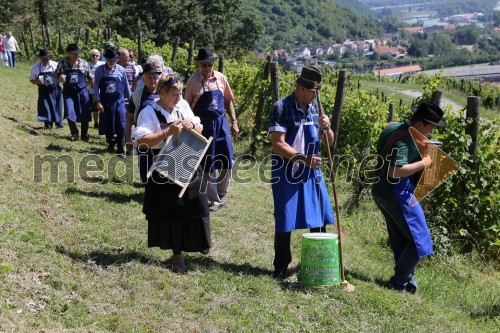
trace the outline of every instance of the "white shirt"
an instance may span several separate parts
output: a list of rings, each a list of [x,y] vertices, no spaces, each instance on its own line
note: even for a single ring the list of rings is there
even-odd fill
[[[137,140],[138,140],[149,134],[161,131],[161,126],[157,116],[156,117],[155,109],[160,111],[163,116],[165,116],[167,123],[171,123],[181,118],[191,121],[195,125],[202,125],[199,117],[195,116],[186,100],[181,99],[173,109],[171,113],[164,110],[156,101],[146,107],[138,114],[137,125],[132,132],[132,140],[137,146]],[[164,145],[163,141],[150,148],[155,149],[160,149]]]
[[[6,50],[9,51],[14,52],[17,50],[16,45],[17,47],[17,42],[15,38],[12,35],[9,39],[6,35],[6,37],[4,37],[4,42],[6,45]]]
[[[36,80],[42,71],[43,72],[55,72],[55,71],[57,67],[58,63],[52,60],[49,60],[49,62],[47,66],[45,66],[39,62],[35,63],[32,68],[31,71],[29,79],[32,80]]]
[[[98,67],[105,64],[105,62],[101,61],[97,61],[97,62],[95,65],[92,61],[88,61],[88,64],[91,72],[95,77],[95,72],[97,68]],[[93,85],[89,85],[88,88],[90,94],[94,94],[94,89]]]

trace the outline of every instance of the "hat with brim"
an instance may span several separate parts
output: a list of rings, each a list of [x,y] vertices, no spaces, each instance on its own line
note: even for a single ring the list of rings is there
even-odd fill
[[[315,67],[311,66],[304,66],[298,79],[296,80],[297,84],[304,88],[308,89],[312,89],[316,90],[321,89],[322,83],[321,84],[322,78],[322,74],[320,70]]]
[[[438,127],[442,127],[446,125],[445,121],[442,119],[444,115],[444,111],[437,104],[430,101],[422,101],[419,105],[414,114],[414,116],[427,122]]]
[[[119,58],[120,56],[120,55],[118,51],[114,49],[108,48],[108,50],[107,48],[103,54],[103,55],[106,59],[107,60],[115,60]]]
[[[160,75],[162,74],[162,71],[158,71],[155,64],[150,63],[146,63],[142,65],[141,66],[143,70],[141,74],[142,75],[146,74],[147,73],[154,73]]]
[[[69,44],[67,47],[67,52],[76,53],[74,54],[79,54],[83,51],[82,50],[78,48],[77,44],[76,44],[72,43],[74,44]]]
[[[213,51],[209,49],[199,49],[197,57],[194,58],[196,62],[201,63],[213,63],[217,58],[217,56],[213,54]]]
[[[46,49],[41,49],[37,55],[38,58],[50,58],[52,57],[52,53]]]

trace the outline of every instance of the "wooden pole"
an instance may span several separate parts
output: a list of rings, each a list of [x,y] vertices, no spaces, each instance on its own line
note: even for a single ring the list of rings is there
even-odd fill
[[[469,153],[472,157],[472,169],[476,170],[477,168],[476,162],[478,146],[479,119],[479,113],[480,101],[481,101],[480,97],[473,96],[469,96],[467,100],[467,105],[466,116],[467,120],[471,120],[468,124],[465,130],[465,133],[471,136],[472,140],[471,144],[468,148]]]
[[[30,54],[27,41],[23,30],[21,34],[22,41],[24,45],[26,57],[26,59],[29,59],[30,58]]]
[[[138,35],[138,62],[142,62],[142,31],[139,30]]]
[[[45,48],[47,47],[46,42],[46,36],[45,27],[42,23],[41,28],[42,43],[42,47]]]
[[[254,126],[252,130],[252,138],[253,138],[250,149],[252,155],[255,155],[257,149],[256,142],[256,137],[259,133],[261,129],[262,125],[262,116],[264,107],[265,97],[265,88],[264,84],[262,84],[259,91],[258,103],[255,118],[255,122]],[[267,60],[264,69],[263,78],[266,82],[269,78],[269,69],[271,60],[271,56],[267,56]]]
[[[334,136],[333,149],[337,148],[336,147],[340,125],[342,107],[344,96],[346,76],[346,71],[342,69],[339,73],[338,83],[337,84],[337,88],[333,113],[333,117],[332,121]]]
[[[173,50],[171,60],[172,65],[175,62],[179,45],[180,39],[179,35],[178,37],[177,35],[174,40]]]
[[[190,66],[192,65],[193,55],[195,42],[194,39],[190,41],[189,49],[188,50],[188,54],[187,65]]]
[[[106,41],[109,41],[111,39],[112,33],[111,28],[106,28]]]
[[[223,73],[224,69],[224,55],[222,54],[220,54],[218,60],[218,71],[222,73]]]
[[[89,44],[90,33],[90,29],[88,26],[85,33],[85,45],[88,46]]]
[[[97,49],[100,49],[100,40],[101,32],[101,28],[98,28],[97,32],[96,45]]]
[[[389,111],[388,116],[388,122],[392,122],[393,120],[393,110],[394,108],[393,103],[390,103],[389,106],[388,113]]]
[[[33,31],[31,23],[30,22],[29,26],[28,26],[31,39],[31,44],[33,52],[36,53],[35,45],[34,42]]]
[[[325,143],[328,161],[328,165],[330,173],[330,179],[332,186],[335,208],[337,231],[338,236],[339,254],[339,262],[341,277],[341,282],[345,289],[349,292],[355,291],[355,287],[346,281],[345,276],[343,259],[342,242],[341,222],[339,209],[338,198],[335,182],[335,169],[333,164],[333,160],[330,148],[330,144],[329,140],[328,133],[323,134],[323,139]],[[318,91],[317,95],[318,111],[318,117],[321,118],[324,114],[319,93]],[[339,73],[343,73],[339,78],[339,84],[343,75],[345,81],[345,70]],[[336,141],[334,136],[334,142]],[[343,83],[346,81],[341,82]]]
[[[116,44],[117,42],[117,47],[118,49],[121,48],[121,44],[119,35],[117,33],[115,36]]]
[[[47,40],[48,46],[48,48],[51,48],[52,46],[52,42],[50,33],[49,26],[46,26],[45,28]]]
[[[81,38],[82,29],[81,25],[78,29],[77,36],[75,43],[76,44],[78,45]]]
[[[62,39],[62,31],[60,27],[58,30],[58,52],[61,53],[63,52]]]
[[[270,73],[271,83],[272,97],[272,101],[273,105],[276,102],[280,99],[279,84],[279,70],[278,72],[279,67],[278,62],[271,62],[270,65]]]

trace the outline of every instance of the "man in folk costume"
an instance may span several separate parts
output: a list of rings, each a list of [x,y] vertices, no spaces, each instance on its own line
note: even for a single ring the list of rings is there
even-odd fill
[[[318,117],[318,106],[315,100],[318,92],[321,87],[322,75],[317,68],[305,65],[298,79],[296,88],[293,93],[274,104],[271,115],[269,131],[272,139],[272,187],[274,202],[275,230],[274,247],[275,252],[273,277],[280,279],[286,277],[288,266],[292,260],[290,247],[291,231],[298,229],[305,229],[309,228],[311,232],[326,232],[326,225],[335,223],[330,200],[323,176],[320,170],[322,162],[319,153],[320,137],[324,134],[328,135],[329,142],[333,142],[334,133],[330,128],[330,121],[326,115]]]
[[[57,128],[62,129],[63,127],[63,120],[62,107],[63,103],[62,98],[62,91],[55,77],[54,73],[58,65],[57,62],[51,60],[52,54],[46,49],[41,49],[37,55],[40,61],[34,64],[31,70],[30,77],[30,82],[38,86],[37,121],[44,122],[45,128],[49,129],[52,128],[55,122]]]
[[[207,190],[208,199],[211,205],[210,210],[214,212],[227,203],[227,196],[233,165],[233,148],[230,135],[237,136],[239,132],[233,103],[234,97],[226,77],[221,73],[213,69],[214,63],[217,58],[212,50],[200,49],[195,59],[199,68],[199,72],[192,75],[188,80],[185,94],[185,98],[193,110],[195,115],[200,117],[203,127],[203,135],[207,138],[213,136],[212,146],[208,149],[205,159],[202,163],[204,167],[204,185],[208,185]],[[230,129],[224,110],[228,111],[231,121]],[[216,178],[216,170],[220,170],[219,174]]]
[[[96,69],[95,75],[94,92],[94,96],[98,111],[100,112],[99,123],[99,134],[105,135],[108,145],[108,152],[113,153],[115,145],[117,146],[117,153],[120,157],[124,158],[126,109],[125,100],[129,100],[131,96],[131,91],[127,79],[127,75],[125,69],[117,63],[120,54],[115,49],[106,49],[104,55],[106,59],[106,63]]]
[[[81,139],[85,141],[89,141],[88,128],[91,117],[91,108],[89,96],[89,92],[86,85],[86,79],[89,84],[93,84],[93,75],[87,62],[83,59],[79,58],[81,51],[76,44],[69,44],[67,48],[68,56],[60,61],[54,75],[58,81],[63,83],[63,91],[65,118],[67,118],[69,127],[71,132],[71,140],[74,141],[78,140],[79,133],[76,125],[77,121],[81,123]]]
[[[422,208],[413,195],[422,171],[431,165],[432,161],[428,155],[421,157],[418,149],[409,132],[409,128],[413,127],[425,137],[429,136],[435,127],[442,127],[446,123],[442,120],[443,110],[437,105],[429,101],[423,101],[408,122],[390,123],[382,132],[377,143],[377,154],[383,157],[377,168],[377,182],[372,188],[372,194],[375,202],[385,218],[390,242],[395,261],[394,275],[389,280],[388,287],[403,292],[415,293],[418,287],[414,277],[415,268],[420,259],[433,253],[433,247],[429,229]],[[424,148],[425,144],[417,141]]]

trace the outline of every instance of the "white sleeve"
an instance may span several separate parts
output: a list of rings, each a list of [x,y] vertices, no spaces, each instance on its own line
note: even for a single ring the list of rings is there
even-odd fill
[[[31,80],[29,81],[38,79],[38,77],[40,73],[40,65],[38,62],[34,64],[31,70],[31,71],[30,75],[29,80]]]
[[[154,112],[150,106],[149,106],[142,110],[138,116],[137,121],[137,125],[132,132],[131,138],[134,144],[137,144],[137,140],[139,140],[145,136],[154,133],[158,131],[159,123],[158,121],[155,122],[154,118],[151,117],[151,113],[156,118]]]

